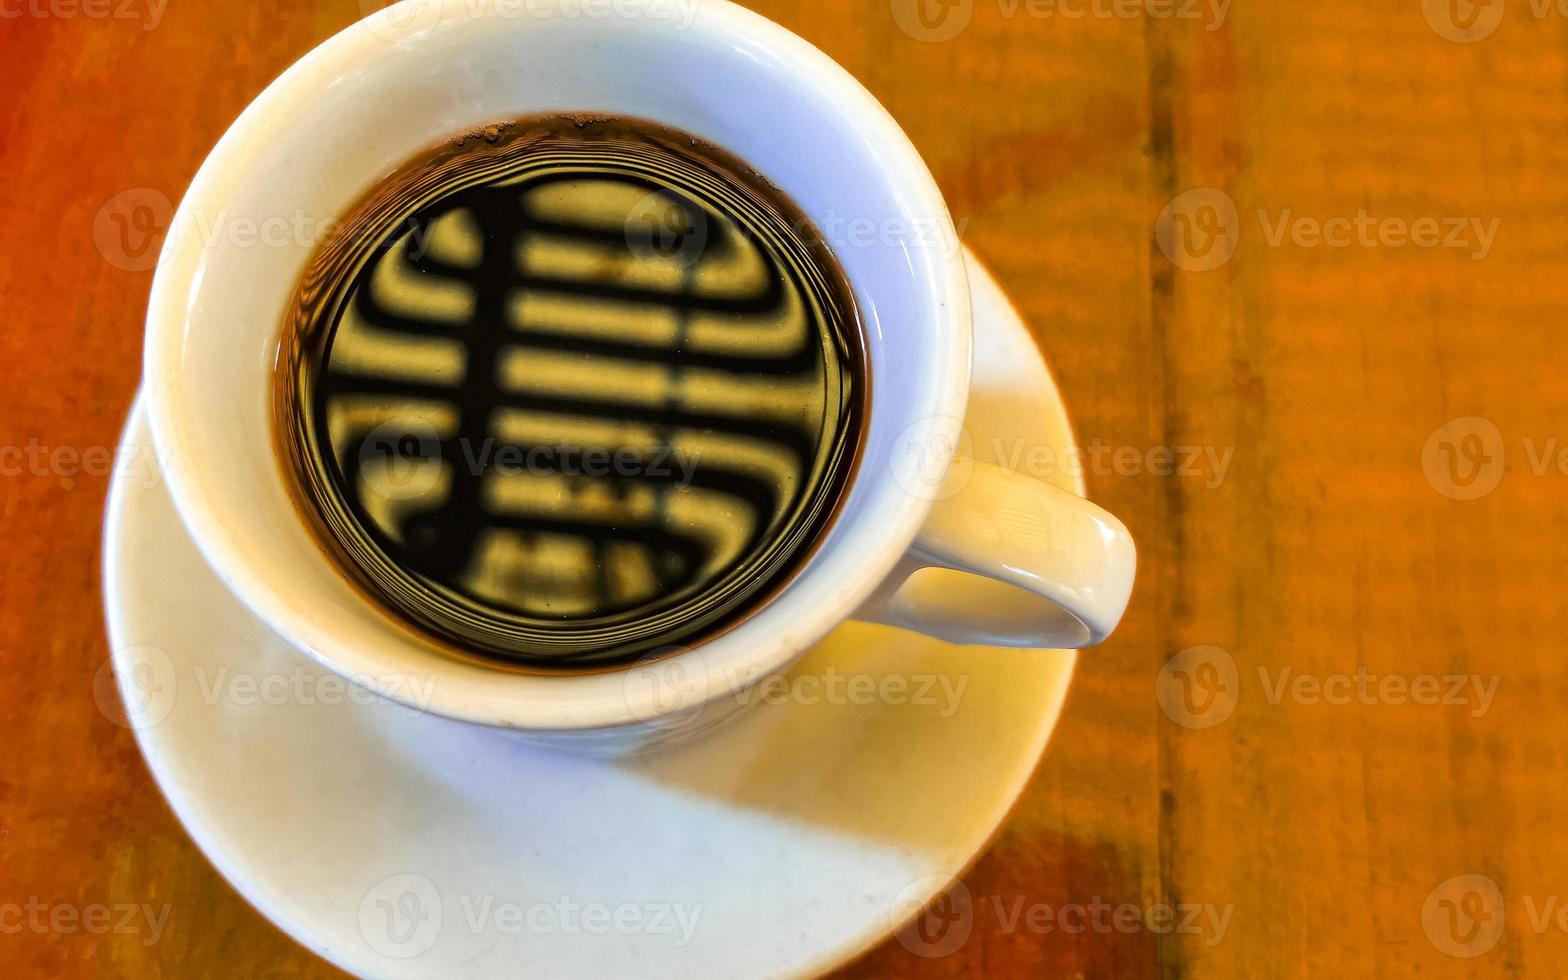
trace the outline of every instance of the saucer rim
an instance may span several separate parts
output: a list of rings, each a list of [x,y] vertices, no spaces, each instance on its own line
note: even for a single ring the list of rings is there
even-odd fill
[[[209,826],[212,811],[181,785],[170,753],[154,737],[156,727],[129,726],[150,776],[182,827],[211,866],[242,899],[286,937],[352,976],[375,976],[329,936],[318,933],[299,905],[289,908],[262,896],[257,876],[243,873],[230,858],[234,851],[219,844]],[[1038,651],[1067,659],[1056,699],[1041,706],[1031,750],[1019,757],[1024,761],[1005,780],[1004,800],[988,823],[990,828],[971,848],[957,869],[929,873],[947,876],[944,882],[922,898],[920,904],[894,926],[887,921],[867,930],[859,942],[819,950],[788,976],[816,977],[849,966],[874,952],[903,929],[974,867],[993,845],[1041,765],[1066,703],[1077,667],[1077,650]],[[121,554],[130,495],[136,492],[170,493],[164,485],[141,489],[122,481],[112,486],[106,501],[101,558],[104,613],[117,689],[123,700],[137,694],[127,689],[131,672],[124,669],[122,650],[130,647]],[[1079,445],[1056,375],[1021,314],[988,267],[966,245],[961,249],[973,292],[977,292],[975,277],[999,303],[998,317],[1016,323],[1028,338],[1043,369],[1046,387],[1036,393],[1049,402],[1069,451]],[[123,446],[135,437],[138,424],[150,431],[145,394],[139,389],[128,413],[118,444]],[[1067,475],[1073,491],[1086,497],[1086,482],[1080,472]],[[221,579],[199,547],[197,551],[209,574]]]

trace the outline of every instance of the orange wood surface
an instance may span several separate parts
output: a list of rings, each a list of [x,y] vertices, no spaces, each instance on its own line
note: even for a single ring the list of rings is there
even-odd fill
[[[1125,519],[1141,545],[1140,580],[1121,631],[1082,660],[1054,743],[992,848],[966,876],[973,932],[948,956],[922,956],[891,940],[844,972],[853,977],[1553,976],[1568,973],[1567,721],[1568,605],[1562,598],[1568,491],[1568,358],[1568,15],[1543,0],[1400,0],[1362,5],[1265,0],[929,0],[923,20],[906,0],[755,0],[754,5],[844,63],[888,108],[927,159],[967,240],[1011,292],[1057,372],[1089,459],[1089,494]],[[241,3],[0,0],[0,873],[0,974],[129,977],[326,976],[335,972],[254,913],[212,870],[168,810],[128,733],[97,707],[107,653],[100,599],[100,522],[109,478],[101,472],[138,383],[143,318],[157,238],[106,238],[105,213],[122,192],[177,200],[210,146],[270,78],[361,13],[353,0]],[[26,924],[28,902],[52,908],[147,903],[171,910],[161,934]],[[1190,929],[1151,928],[1149,912],[1167,904]]]

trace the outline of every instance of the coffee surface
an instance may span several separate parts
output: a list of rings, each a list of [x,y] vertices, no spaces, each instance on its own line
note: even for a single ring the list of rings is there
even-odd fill
[[[782,588],[826,531],[851,475],[862,429],[866,390],[861,333],[851,293],[832,254],[789,200],[728,154],[686,134],[641,121],[553,117],[521,120],[463,136],[414,159],[371,191],[311,261],[283,330],[278,397],[281,444],[308,518],[349,575],[392,613],[465,651],[521,667],[608,667],[689,644],[742,618]]]

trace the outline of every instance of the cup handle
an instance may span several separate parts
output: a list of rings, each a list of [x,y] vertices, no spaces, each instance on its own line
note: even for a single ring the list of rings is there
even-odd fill
[[[932,510],[913,545],[887,582],[854,617],[920,632],[952,643],[1075,649],[1098,644],[1116,627],[1127,605],[1134,580],[1135,547],[1127,528],[1110,513],[1081,497],[1037,479],[960,455],[943,478]]]

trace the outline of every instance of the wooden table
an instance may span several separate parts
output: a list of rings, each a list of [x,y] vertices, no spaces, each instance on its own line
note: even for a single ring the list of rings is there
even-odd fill
[[[1439,0],[1357,5],[1241,0],[1220,10],[1207,0],[935,0],[922,21],[908,3],[765,0],[756,6],[840,60],[880,98],[926,156],[970,245],[991,264],[1032,324],[1063,385],[1090,462],[1090,494],[1126,519],[1141,545],[1140,581],[1123,627],[1084,659],[1051,750],[992,848],[967,876],[974,932],[951,956],[921,957],[892,941],[846,971],[849,976],[1552,976],[1568,971],[1565,762],[1568,606],[1561,596],[1568,493],[1568,364],[1559,335],[1568,311],[1568,16],[1525,2]],[[359,15],[354,2],[230,3],[10,0],[0,5],[0,153],[5,219],[0,225],[0,465],[0,973],[11,976],[301,976],[334,972],[253,913],[208,866],[165,806],[127,731],[108,721],[93,694],[107,655],[99,608],[99,526],[108,479],[102,471],[136,387],[152,245],[106,219],[133,188],[176,201],[213,141],[272,76]],[[166,902],[174,912],[160,936],[88,926],[93,905]],[[71,910],[45,929],[27,925],[27,903]]]

